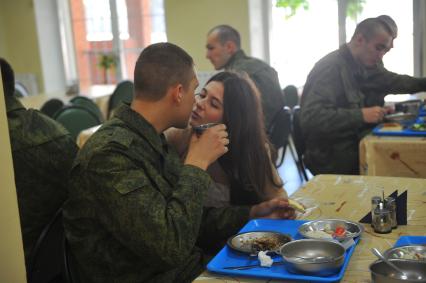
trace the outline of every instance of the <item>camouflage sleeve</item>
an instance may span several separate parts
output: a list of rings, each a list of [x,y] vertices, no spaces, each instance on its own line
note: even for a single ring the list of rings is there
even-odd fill
[[[86,186],[96,187],[94,199],[103,212],[98,215],[102,224],[125,246],[137,254],[147,257],[157,266],[162,266],[167,269],[182,264],[189,256],[194,247],[199,229],[202,216],[202,203],[203,195],[210,183],[210,177],[202,170],[196,167],[187,165],[182,167],[177,184],[170,185],[157,170],[149,164],[135,164],[130,157],[120,152],[109,152],[102,154],[97,154],[91,160],[85,174]]]
[[[228,206],[230,207],[214,208],[204,208],[202,224],[200,228],[198,239],[198,244],[204,249],[211,250],[220,248],[229,237],[237,233],[249,220],[250,206]]]
[[[303,94],[302,98],[301,117],[301,126],[304,133],[309,133],[309,135],[325,137],[326,136],[334,138],[344,138],[349,136],[353,136],[354,129],[362,127],[364,122],[361,110],[358,105],[354,105],[353,108],[344,108],[338,107],[340,99],[344,98],[345,95],[340,72],[337,68],[328,68],[317,72],[315,81],[313,81],[309,92]]]
[[[413,93],[426,90],[426,78],[417,78],[406,75],[402,75],[391,72],[387,70],[383,67],[379,67],[369,71],[368,76],[362,85],[363,90],[372,93],[377,93],[379,94],[384,93],[388,94],[391,93],[395,94],[402,93]]]

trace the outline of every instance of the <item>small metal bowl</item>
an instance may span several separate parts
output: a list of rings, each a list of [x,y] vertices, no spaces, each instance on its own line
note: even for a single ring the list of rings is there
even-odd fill
[[[339,272],[344,262],[345,256],[345,248],[340,243],[333,241],[310,239],[302,239],[289,242],[281,247],[280,253],[286,263],[285,265],[289,272],[296,273],[300,273],[318,276],[328,276]],[[324,258],[328,260],[312,260],[310,259]]]
[[[247,232],[238,234],[233,236],[228,239],[227,243],[229,247],[237,251],[252,255],[257,255],[258,251],[263,251],[278,252],[280,247],[286,243],[292,240],[291,236],[287,234],[283,234],[278,232],[268,231],[254,231],[252,232]]]
[[[389,114],[384,116],[384,120],[386,121],[393,122],[397,122],[410,121],[415,119],[416,117],[416,115],[412,113],[408,113],[398,112],[397,113]]]
[[[396,259],[415,260],[422,261],[426,262],[426,245],[405,245],[407,246],[402,246],[389,249],[384,253],[384,257],[388,259]]]
[[[408,277],[408,279],[402,279],[401,274],[394,270],[394,269],[384,262],[379,260],[371,264],[369,267],[371,274],[372,282],[375,283],[426,283],[426,262],[396,259],[390,259],[390,261],[398,267],[403,270]]]
[[[344,227],[348,233],[344,236],[340,237],[333,237],[337,240],[342,241],[353,238],[357,237],[362,234],[364,230],[364,226],[358,223],[345,220],[341,219],[325,219],[321,220],[316,220],[304,223],[300,226],[298,230],[301,235],[306,238],[315,239],[328,239],[320,235],[316,236],[309,232],[320,231],[325,231],[329,230],[334,231],[338,227]],[[329,239],[333,238],[330,234]]]

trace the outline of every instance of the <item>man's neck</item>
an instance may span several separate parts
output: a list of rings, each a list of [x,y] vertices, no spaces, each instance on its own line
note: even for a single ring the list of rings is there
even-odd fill
[[[161,101],[151,101],[136,99],[134,99],[131,104],[130,108],[145,118],[155,129],[158,134],[162,133],[165,130],[170,127],[169,119],[167,115],[170,111],[170,109],[166,109],[165,104]]]

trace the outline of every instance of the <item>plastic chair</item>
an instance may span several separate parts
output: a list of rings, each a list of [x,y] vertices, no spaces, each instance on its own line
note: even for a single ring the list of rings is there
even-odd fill
[[[297,105],[299,105],[299,99],[298,92],[297,88],[293,85],[288,85],[283,89],[284,101],[284,105],[287,106],[291,109],[292,109]]]
[[[59,99],[53,98],[44,103],[40,109],[41,112],[50,117],[53,118],[56,112],[61,109],[64,105],[63,101]]]
[[[78,135],[81,131],[94,126],[98,125],[102,123],[98,116],[89,110],[83,107],[75,105],[71,105],[62,108],[55,114],[54,119],[64,126],[70,133],[72,137],[76,140]]]
[[[32,251],[28,268],[27,275],[29,283],[46,283],[63,282],[64,276],[64,270],[63,257],[64,253],[63,248],[64,231],[62,217],[62,207],[55,214],[50,223],[48,223],[41,233]]]
[[[103,115],[97,104],[94,101],[87,97],[83,96],[77,96],[73,98],[70,101],[71,104],[80,106],[85,108],[89,110],[98,116],[98,118],[102,121],[104,120]]]
[[[269,137],[271,142],[279,154],[274,166],[278,167],[282,165],[288,143],[288,139],[290,135],[291,131],[291,109],[285,106],[276,114],[274,118],[268,131]]]
[[[21,83],[17,81],[15,83],[15,91],[14,95],[20,98],[29,96],[30,95],[29,92],[25,86]]]
[[[299,170],[299,173],[304,180],[308,182],[309,179],[306,172],[306,167],[304,164],[303,159],[303,155],[305,151],[305,146],[301,128],[300,123],[300,108],[301,107],[297,106],[293,108],[293,113],[292,132],[291,136],[294,143],[295,149],[296,149],[297,157],[296,163]]]
[[[133,97],[134,85],[132,81],[127,80],[119,83],[110,97],[108,105],[108,117],[109,119],[112,115],[113,111],[121,102],[131,103]]]

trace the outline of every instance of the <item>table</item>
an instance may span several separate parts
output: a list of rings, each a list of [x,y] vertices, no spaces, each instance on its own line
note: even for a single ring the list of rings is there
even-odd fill
[[[361,175],[378,176],[409,177],[420,178],[426,178],[426,138],[422,137],[377,136],[373,135],[368,135],[361,140],[359,153],[360,159],[360,171]]]
[[[108,103],[110,95],[112,94],[115,88],[115,85],[95,85],[89,88],[88,93],[82,94],[82,95],[91,99],[98,105],[101,111],[106,119],[108,108]],[[20,100],[26,108],[40,109],[44,103],[50,99],[55,98],[62,100],[65,104],[69,102],[75,95],[68,95],[63,92],[54,92],[52,93],[43,93],[20,98]]]
[[[354,221],[358,221],[370,211],[371,207],[370,200],[372,196],[380,195],[383,189],[386,195],[391,194],[397,188],[399,193],[408,190],[408,201],[407,206],[408,226],[400,226],[388,234],[375,234],[370,224],[364,224],[365,230],[359,243],[352,256],[344,276],[341,282],[359,283],[364,282],[371,282],[368,266],[377,258],[371,253],[370,248],[375,247],[382,251],[392,247],[398,238],[403,235],[419,235],[426,236],[426,179],[406,178],[365,176],[331,175],[317,175],[292,195],[292,198],[299,200],[308,206],[308,212],[301,218],[311,220],[329,218],[340,218]],[[226,276],[205,271],[194,282],[202,283],[235,282],[292,282],[284,281]]]

